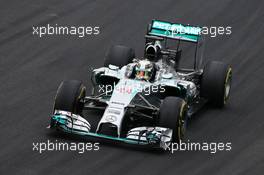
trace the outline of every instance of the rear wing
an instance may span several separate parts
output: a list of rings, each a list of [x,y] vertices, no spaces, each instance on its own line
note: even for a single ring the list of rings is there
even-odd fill
[[[201,36],[202,27],[198,27],[180,24],[167,22],[158,20],[152,20],[152,22],[149,27],[148,30],[147,34],[150,35],[173,39],[177,40],[181,40],[193,42],[197,43],[199,40]]]

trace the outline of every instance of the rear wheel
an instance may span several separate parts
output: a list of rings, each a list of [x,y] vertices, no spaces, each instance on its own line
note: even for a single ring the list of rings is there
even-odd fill
[[[84,84],[83,86],[82,82],[75,80],[71,80],[69,81],[63,81],[58,88],[55,98],[54,106],[54,110],[61,110],[70,112],[81,115],[82,114],[83,106],[83,102],[80,101],[84,99],[86,90]]]
[[[209,102],[218,107],[222,107],[226,104],[228,99],[230,95],[231,84],[232,76],[232,70],[230,66],[221,62],[215,61],[211,61],[206,64],[204,68],[202,77],[201,82],[201,96],[204,97],[209,100]]]
[[[120,45],[116,45],[111,47],[110,48],[107,53],[104,62],[104,66],[107,67],[111,64],[112,65],[119,66],[117,67],[122,67],[132,62],[135,57],[135,51],[131,48],[124,46]]]
[[[173,130],[172,141],[174,142],[178,142],[183,139],[186,131],[187,115],[187,106],[186,102],[182,99],[177,97],[166,97],[163,102],[160,108],[159,121],[158,126],[172,129]]]

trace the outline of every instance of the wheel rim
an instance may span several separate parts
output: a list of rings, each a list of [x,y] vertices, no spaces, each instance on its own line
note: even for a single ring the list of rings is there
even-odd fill
[[[184,102],[181,107],[179,120],[178,123],[178,137],[179,141],[182,140],[185,134],[186,130],[186,123],[187,125],[186,118],[186,110],[187,112],[186,107],[186,103]]]
[[[225,84],[224,99],[224,103],[225,105],[230,95],[231,84],[232,74],[232,70],[230,67],[229,69],[226,77]]]
[[[75,107],[75,113],[80,114],[82,112],[83,106],[84,104],[80,101],[83,99],[84,99],[86,91],[86,89],[83,85],[80,90],[79,96],[78,96],[76,100],[77,102],[76,106]]]

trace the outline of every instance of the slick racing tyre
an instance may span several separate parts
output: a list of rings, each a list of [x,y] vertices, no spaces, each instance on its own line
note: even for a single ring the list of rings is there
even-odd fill
[[[68,81],[63,81],[58,88],[55,98],[54,105],[54,110],[61,110],[70,112],[81,115],[82,114],[83,106],[83,102],[80,102],[84,99],[86,91],[85,86],[79,81],[75,80],[72,80]]]
[[[201,96],[209,100],[210,103],[218,107],[222,107],[226,104],[228,99],[230,95],[231,84],[232,76],[232,70],[230,66],[221,62],[215,61],[211,61],[206,64],[204,68],[203,73],[201,80]]]
[[[135,57],[135,51],[131,48],[124,46],[120,45],[117,45],[110,47],[111,48],[107,51],[106,56],[104,62],[104,66],[107,67],[111,64],[112,65],[119,66],[117,67],[122,67],[132,62]]]
[[[183,140],[186,130],[187,116],[187,106],[186,102],[182,99],[177,97],[166,97],[162,103],[160,109],[159,119],[158,126],[166,128],[169,128],[173,130],[172,138],[172,142],[180,142],[180,140]]]

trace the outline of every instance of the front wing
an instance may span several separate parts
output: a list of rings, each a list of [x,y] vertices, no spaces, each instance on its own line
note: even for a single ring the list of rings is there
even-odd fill
[[[171,144],[172,136],[172,130],[168,128],[158,127],[146,127],[148,126],[134,128],[128,131],[126,137],[116,137],[98,133],[91,132],[91,126],[89,122],[79,115],[74,114],[70,112],[65,111],[55,110],[55,113],[51,116],[50,127],[48,128],[55,128],[67,133],[90,137],[95,137],[105,139],[112,140],[129,144],[148,146],[155,148],[160,148],[165,150]]]

